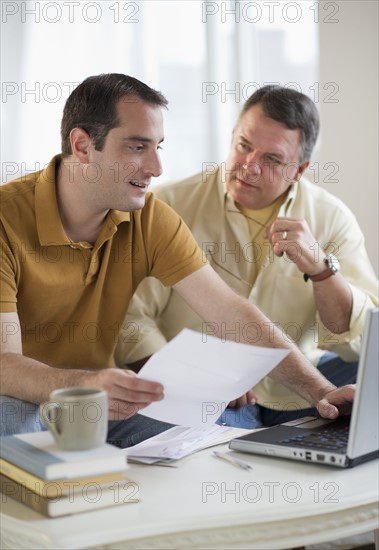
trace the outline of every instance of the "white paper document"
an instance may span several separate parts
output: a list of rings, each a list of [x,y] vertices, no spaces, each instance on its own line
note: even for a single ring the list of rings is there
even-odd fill
[[[129,460],[146,464],[172,465],[176,465],[177,461],[195,452],[208,447],[222,444],[228,442],[232,439],[253,431],[217,425],[209,427],[189,428],[180,426],[176,426],[168,430],[124,450]]]
[[[285,349],[264,348],[221,339],[184,328],[177,336],[151,357],[138,374],[140,378],[161,382],[164,387],[165,398],[161,401],[152,403],[138,413],[158,420],[189,427],[205,427],[214,424],[227,406],[229,402],[243,395],[254,386],[276,366],[289,352]]]

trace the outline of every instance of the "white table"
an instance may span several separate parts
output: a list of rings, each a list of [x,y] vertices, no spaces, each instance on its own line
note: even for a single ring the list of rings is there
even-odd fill
[[[378,529],[378,484],[379,461],[375,460],[350,470],[340,470],[325,466],[297,463],[279,459],[242,454],[236,454],[253,465],[253,470],[245,471],[212,456],[212,450],[208,449],[188,458],[178,468],[132,465],[128,475],[140,485],[140,502],[56,519],[48,519],[9,498],[3,506],[1,515],[2,549],[106,549],[161,549],[218,548],[281,549],[329,541]],[[227,446],[222,446],[218,450],[227,450]]]

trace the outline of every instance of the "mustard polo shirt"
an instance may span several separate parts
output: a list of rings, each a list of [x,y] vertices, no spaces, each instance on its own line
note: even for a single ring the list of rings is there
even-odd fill
[[[156,277],[165,285],[172,285],[205,265],[202,253],[184,222],[172,209],[148,192],[144,208],[134,212],[109,211],[95,245],[72,242],[65,233],[58,210],[55,185],[56,168],[61,159],[57,155],[43,170],[20,178],[0,187],[1,211],[0,235],[1,253],[0,284],[0,312],[17,312],[20,320],[24,355],[35,358],[52,366],[91,369],[115,366],[113,354],[130,300],[139,283],[148,275]],[[139,327],[132,324],[127,328],[128,338],[137,337]]]

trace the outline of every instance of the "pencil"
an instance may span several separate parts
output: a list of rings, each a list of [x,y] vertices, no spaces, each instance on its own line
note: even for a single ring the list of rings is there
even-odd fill
[[[218,458],[222,459],[236,466],[245,470],[249,470],[253,467],[248,463],[241,460],[235,457],[234,457],[229,453],[224,453],[217,451],[213,451],[214,456]]]

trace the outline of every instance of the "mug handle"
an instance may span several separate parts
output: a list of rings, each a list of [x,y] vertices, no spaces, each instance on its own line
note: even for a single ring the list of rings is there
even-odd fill
[[[57,420],[59,412],[60,407],[58,403],[49,402],[45,402],[40,405],[39,410],[41,418],[46,428],[48,428],[58,440],[62,435],[59,431],[57,425]],[[53,419],[48,415],[52,408],[55,412],[54,415],[55,419]]]

